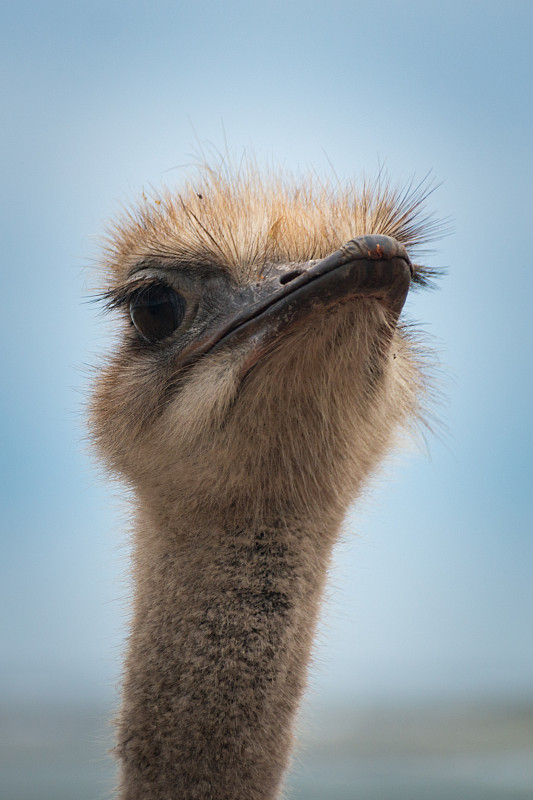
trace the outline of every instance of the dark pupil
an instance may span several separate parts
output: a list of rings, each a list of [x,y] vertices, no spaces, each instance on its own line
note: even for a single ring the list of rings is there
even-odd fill
[[[134,295],[130,302],[130,312],[132,321],[136,329],[145,340],[153,343],[170,335],[182,322],[185,311],[185,302],[181,295],[168,287],[160,285],[156,285],[141,290]]]

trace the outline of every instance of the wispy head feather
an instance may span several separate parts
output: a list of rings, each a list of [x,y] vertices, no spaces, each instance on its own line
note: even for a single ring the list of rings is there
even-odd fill
[[[222,160],[215,167],[202,164],[177,192],[166,189],[143,196],[136,207],[122,216],[109,232],[105,247],[107,282],[115,283],[127,277],[130,269],[143,259],[166,260],[193,266],[214,265],[228,271],[237,282],[253,281],[266,266],[279,263],[303,262],[325,257],[352,238],[367,234],[382,234],[394,237],[405,246],[416,265],[414,282],[427,286],[437,271],[433,268],[416,262],[427,253],[425,246],[446,232],[446,224],[433,219],[426,211],[426,200],[435,187],[428,178],[401,188],[393,186],[388,177],[380,172],[375,180],[363,179],[360,183],[323,179],[311,174],[302,179],[276,169],[262,170],[250,160],[233,167]]]

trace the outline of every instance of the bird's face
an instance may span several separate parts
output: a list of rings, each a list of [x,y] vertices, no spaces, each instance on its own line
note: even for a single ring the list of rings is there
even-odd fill
[[[211,353],[234,348],[241,342],[247,346],[250,360],[241,366],[245,372],[294,326],[356,297],[376,298],[390,311],[391,322],[398,318],[410,285],[413,269],[405,248],[389,236],[365,236],[352,240],[328,257],[301,264],[265,265],[257,276],[243,285],[235,282],[229,273],[208,266],[191,268],[183,265],[165,265],[152,261],[138,263],[132,270],[125,285],[110,293],[110,305],[117,307],[125,307],[134,328],[133,339],[147,348],[171,351],[174,367],[183,370]]]
[[[125,281],[108,293],[109,304],[123,311],[125,323],[121,345],[103,376],[93,402],[93,423],[96,437],[109,464],[137,488],[153,494],[157,487],[178,487],[182,498],[218,498],[224,490],[237,497],[255,471],[271,474],[263,482],[267,496],[277,492],[281,485],[305,485],[317,467],[316,456],[322,459],[338,486],[339,452],[353,450],[356,431],[361,449],[358,459],[370,463],[380,448],[379,409],[368,406],[378,384],[387,379],[385,364],[396,357],[400,367],[402,344],[396,333],[396,323],[411,283],[412,267],[404,247],[388,236],[364,236],[352,240],[326,258],[300,263],[268,264],[244,281],[236,281],[231,273],[205,264],[192,266],[169,259],[143,258],[131,267]]]

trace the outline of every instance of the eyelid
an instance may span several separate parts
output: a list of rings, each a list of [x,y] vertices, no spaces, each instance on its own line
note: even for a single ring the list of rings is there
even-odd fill
[[[128,306],[131,300],[136,293],[143,289],[148,289],[157,285],[166,287],[175,291],[177,290],[169,283],[162,279],[160,275],[155,276],[156,275],[144,275],[120,287],[111,290],[102,296],[105,304],[105,310],[110,310],[119,309]]]

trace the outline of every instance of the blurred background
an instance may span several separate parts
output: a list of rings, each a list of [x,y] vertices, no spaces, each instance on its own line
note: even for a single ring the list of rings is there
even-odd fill
[[[153,2],[22,0],[1,10],[3,315],[2,466],[2,521],[0,669],[0,796],[5,800],[101,800],[110,796],[114,776],[109,719],[117,702],[127,594],[123,499],[94,467],[85,438],[84,411],[89,371],[109,342],[106,323],[91,302],[91,267],[106,220],[145,188],[177,185],[201,149],[252,153],[293,170],[345,177],[376,174],[381,165],[400,185],[431,172],[439,186],[427,204],[437,218],[452,217],[454,233],[437,243],[429,261],[450,270],[437,291],[412,293],[405,311],[431,340],[439,355],[440,426],[424,447],[395,459],[348,521],[346,536],[338,549],[301,725],[301,743],[288,782],[289,797],[306,799],[519,800],[533,796],[533,607],[531,302],[533,283],[530,254],[533,110],[533,5],[529,0],[422,2],[236,2],[157,0]]]

